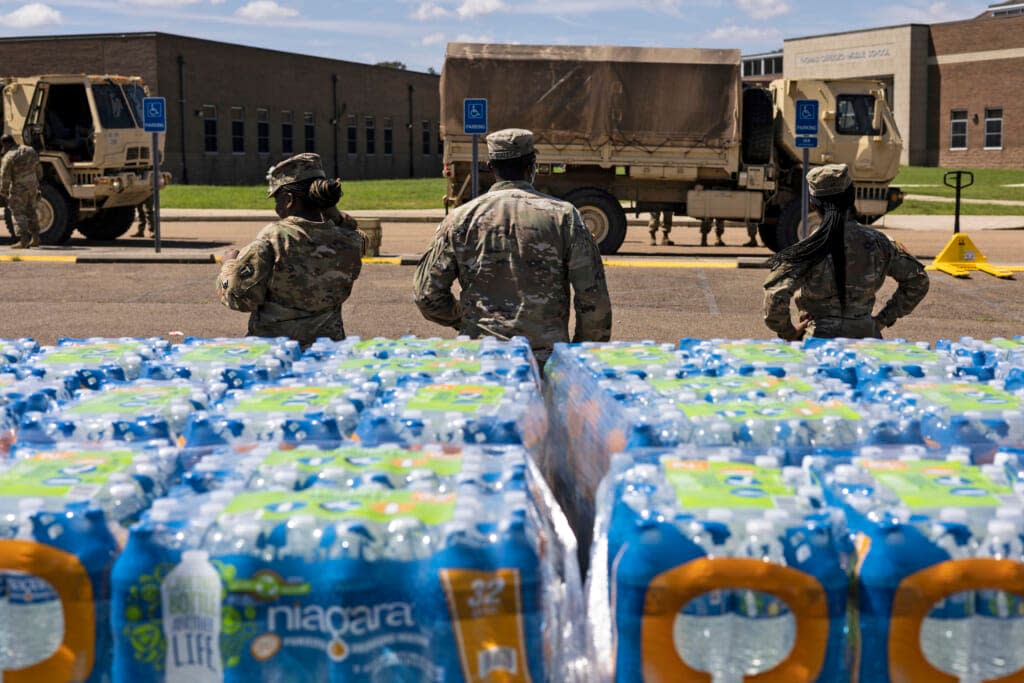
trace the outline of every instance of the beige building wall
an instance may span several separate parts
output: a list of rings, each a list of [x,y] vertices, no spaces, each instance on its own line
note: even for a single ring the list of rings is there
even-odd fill
[[[929,27],[925,25],[906,25],[895,27],[785,40],[783,73],[787,79],[802,79],[877,78],[891,84],[889,98],[904,145],[901,157],[901,164],[922,165],[927,163],[927,113]]]

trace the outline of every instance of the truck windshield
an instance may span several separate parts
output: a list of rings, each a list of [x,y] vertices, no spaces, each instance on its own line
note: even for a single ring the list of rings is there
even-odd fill
[[[134,114],[137,122],[143,121],[143,100],[146,94],[142,85],[138,83],[126,83],[123,89],[133,107]]]
[[[838,134],[847,135],[880,135],[881,131],[872,127],[875,104],[875,96],[858,93],[857,95],[838,95],[837,100],[836,129]]]
[[[112,82],[104,84],[93,84],[92,88],[97,110],[102,128],[107,129],[124,129],[137,127],[130,107],[120,87]]]

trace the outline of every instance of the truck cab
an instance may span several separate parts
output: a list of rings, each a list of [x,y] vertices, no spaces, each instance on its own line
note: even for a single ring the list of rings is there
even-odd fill
[[[39,154],[44,174],[38,211],[42,242],[49,244],[64,243],[76,228],[89,239],[112,240],[128,231],[134,219],[134,207],[152,195],[151,135],[142,129],[142,102],[148,91],[141,78],[110,75],[63,74],[0,79],[3,94],[0,103],[4,132],[12,134],[18,142],[34,147]],[[165,185],[171,180],[169,174],[162,174],[161,183]]]

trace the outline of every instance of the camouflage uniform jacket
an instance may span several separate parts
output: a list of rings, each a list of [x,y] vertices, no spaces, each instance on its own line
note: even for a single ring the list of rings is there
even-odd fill
[[[545,360],[556,342],[568,341],[569,289],[573,289],[576,318],[574,341],[605,341],[611,337],[612,312],[599,250],[574,206],[536,191],[528,181],[504,181],[494,184],[490,191],[452,212],[439,224],[431,247],[420,260],[415,277],[415,301],[425,318],[471,336],[492,335],[505,339],[519,334],[527,337],[540,360]],[[450,291],[456,278],[462,288],[458,303]]]
[[[353,284],[361,270],[362,239],[357,232],[328,221],[316,222],[290,217],[265,226],[258,234],[256,240],[243,249],[236,258],[225,262],[218,277],[218,292],[222,303],[234,310],[251,312],[248,333],[257,336],[288,336],[306,346],[320,336],[343,340],[345,336],[340,306],[349,297]]]
[[[925,296],[929,288],[929,279],[922,264],[905,251],[903,247],[878,231],[848,220],[845,226],[845,246],[847,262],[846,307],[842,309],[836,289],[831,256],[827,257],[810,268],[801,279],[787,278],[766,289],[764,299],[764,321],[768,327],[784,338],[795,338],[796,332],[790,317],[790,301],[796,292],[795,301],[801,320],[810,320],[806,333],[818,337],[847,337],[851,338],[880,337],[881,328],[891,326],[898,318],[909,315]],[[897,290],[878,314],[872,317],[876,294],[888,276],[894,278],[898,284]]]
[[[0,162],[0,195],[9,196],[14,192],[34,194],[39,188],[39,183],[42,178],[42,170],[37,152],[30,146],[20,145],[4,154]]]

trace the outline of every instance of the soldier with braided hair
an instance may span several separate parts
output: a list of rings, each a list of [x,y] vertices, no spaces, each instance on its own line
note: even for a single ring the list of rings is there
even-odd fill
[[[771,272],[764,285],[764,320],[767,326],[785,340],[799,340],[807,333],[816,337],[881,338],[881,330],[894,324],[897,319],[911,313],[929,290],[929,280],[923,266],[900,245],[878,231],[858,223],[851,217],[856,195],[846,164],[831,164],[812,169],[807,175],[811,204],[821,219],[820,227],[808,237],[781,251],[769,261]],[[898,283],[896,291],[878,314],[874,313],[875,296],[888,276]],[[790,302],[794,296],[799,315],[798,325],[791,323]]]
[[[264,227],[253,242],[240,251],[229,249],[224,255],[222,268],[216,282],[221,303],[232,309],[251,313],[247,334],[257,336],[288,336],[306,347],[320,336],[338,340],[345,338],[341,307],[348,298],[361,269],[362,239],[349,218],[334,209],[342,194],[340,181],[326,179],[319,155],[304,152],[270,168],[268,196],[275,198],[275,210],[280,219]]]

